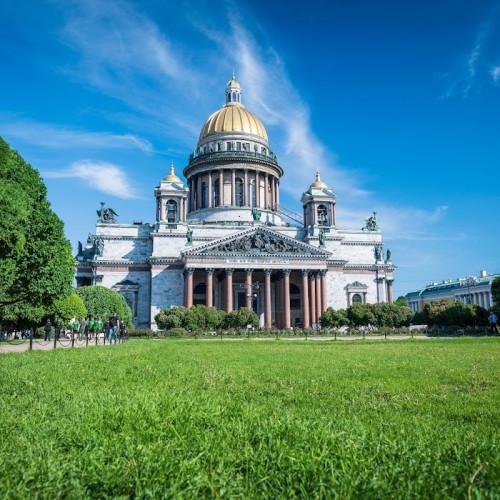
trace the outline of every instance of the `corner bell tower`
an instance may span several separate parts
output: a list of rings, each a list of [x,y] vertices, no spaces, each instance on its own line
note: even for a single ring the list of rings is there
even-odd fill
[[[304,212],[304,227],[312,232],[323,227],[335,227],[335,209],[336,197],[332,190],[320,178],[319,170],[316,174],[316,180],[312,183],[307,191],[303,193],[301,200]]]
[[[175,173],[173,163],[170,168],[170,173],[160,183],[155,189],[156,205],[156,223],[161,224],[170,225],[174,224],[185,223],[186,219],[186,204],[188,193],[188,189],[184,185],[180,178]]]

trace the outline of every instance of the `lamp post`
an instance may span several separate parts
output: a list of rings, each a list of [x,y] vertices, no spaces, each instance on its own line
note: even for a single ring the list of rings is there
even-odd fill
[[[478,281],[478,279],[474,276],[469,276],[466,278],[466,282],[468,290],[468,304],[472,304],[470,292],[470,287],[473,286],[477,285]]]
[[[246,292],[246,297],[247,299],[251,299],[250,303],[251,305],[250,310],[253,310],[253,300],[257,298],[258,295],[257,295],[256,291],[259,290],[260,286],[258,282],[256,282],[251,284],[245,283],[238,284],[240,288],[245,288]]]

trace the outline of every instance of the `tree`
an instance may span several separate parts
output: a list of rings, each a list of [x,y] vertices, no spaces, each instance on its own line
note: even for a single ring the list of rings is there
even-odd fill
[[[89,314],[81,297],[75,293],[74,293],[63,299],[57,299],[54,303],[52,311],[52,316],[54,320],[59,318],[67,325],[72,318],[83,318]]]
[[[370,306],[375,317],[377,326],[384,327],[394,327],[396,328],[404,326],[408,326],[413,318],[414,314],[406,305],[403,306],[395,304],[385,303],[375,304]]]
[[[393,303],[398,306],[405,307],[407,306],[407,302],[405,297],[403,296],[399,296]]]
[[[115,311],[120,319],[129,328],[133,327],[131,310],[124,298],[117,292],[111,289],[101,286],[86,286],[77,288],[75,292],[83,301],[90,317],[99,317],[106,321]]]
[[[15,311],[25,308],[50,308],[55,299],[69,295],[74,274],[74,260],[69,242],[64,235],[63,224],[51,209],[46,197],[46,188],[37,171],[28,164],[0,137],[0,235],[0,320],[13,316]]]
[[[204,330],[211,330],[218,329],[224,321],[225,313],[213,307],[208,307],[204,305],[195,305],[188,310],[185,319],[186,323],[183,327],[192,330],[199,329]]]
[[[248,324],[254,327],[258,327],[259,323],[258,317],[256,313],[252,311],[245,307],[243,307],[236,311],[232,311],[227,314],[225,318],[224,325],[228,328],[246,328]]]
[[[495,306],[500,306],[500,276],[498,276],[492,281],[491,288],[491,292]]]
[[[225,316],[225,312],[212,307],[208,307],[204,305],[196,305],[188,309],[184,307],[175,307],[163,310],[155,316],[156,325],[161,329],[183,328],[189,330],[211,330],[218,329],[223,323]]]
[[[321,316],[319,320],[323,328],[338,328],[344,326],[348,326],[350,322],[347,313],[344,309],[335,310],[331,307],[328,308]]]
[[[355,303],[347,309],[347,315],[352,325],[357,326],[355,327],[361,326],[376,325],[376,318],[368,304]]]
[[[425,321],[429,326],[436,325],[444,325],[445,323],[444,317],[443,315],[445,310],[450,307],[454,303],[450,300],[435,300],[437,301],[432,301],[424,306],[423,310]]]
[[[155,320],[157,325],[160,329],[164,329],[168,330],[174,328],[183,328],[186,323],[186,317],[188,309],[184,307],[172,307],[174,308],[166,309],[161,311],[155,315]]]

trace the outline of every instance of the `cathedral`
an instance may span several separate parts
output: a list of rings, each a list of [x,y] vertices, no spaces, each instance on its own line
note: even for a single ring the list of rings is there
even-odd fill
[[[102,204],[95,232],[87,240],[86,245],[78,244],[76,286],[100,285],[114,289],[124,296],[131,308],[135,327],[156,328],[154,316],[162,309],[203,304],[228,311],[246,307],[257,313],[261,327],[314,327],[327,307],[346,308],[354,303],[392,302],[393,266],[389,250],[383,257],[382,240],[375,214],[366,219],[365,227],[357,231],[339,229],[336,222],[336,197],[332,189],[321,180],[319,172],[311,172],[311,183],[301,196],[303,214],[293,212],[280,205],[280,186],[284,172],[271,148],[265,127],[257,117],[243,106],[241,86],[233,75],[225,90],[225,105],[209,117],[201,129],[197,145],[183,171],[185,182],[176,174],[173,167],[154,189],[155,205],[155,222],[125,224],[117,221],[115,212]]]

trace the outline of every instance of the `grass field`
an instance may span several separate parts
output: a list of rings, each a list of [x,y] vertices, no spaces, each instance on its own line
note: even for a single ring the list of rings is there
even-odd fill
[[[500,339],[434,339],[417,341],[315,342],[261,341],[210,342],[204,341],[132,341],[121,346],[0,355],[0,413],[2,420],[0,438],[0,497],[172,497],[320,497],[406,498],[411,497],[498,498],[500,493],[499,431],[500,427]]]

